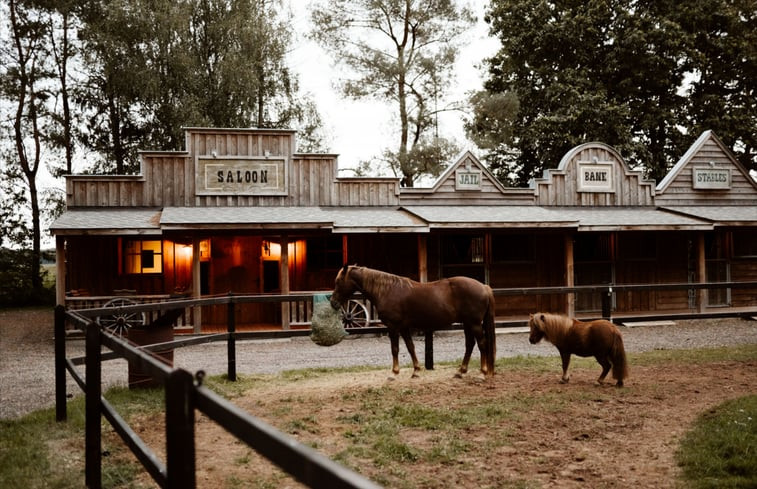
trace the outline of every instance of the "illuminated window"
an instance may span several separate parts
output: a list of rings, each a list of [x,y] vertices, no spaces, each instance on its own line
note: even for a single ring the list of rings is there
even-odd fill
[[[129,274],[151,274],[162,273],[162,240],[124,240],[124,273]]]

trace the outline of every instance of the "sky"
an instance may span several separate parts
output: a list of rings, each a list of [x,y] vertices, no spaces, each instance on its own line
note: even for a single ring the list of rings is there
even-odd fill
[[[361,161],[380,154],[384,148],[394,146],[396,137],[389,131],[396,109],[391,105],[375,101],[355,101],[342,98],[332,83],[336,72],[333,61],[328,54],[315,43],[306,39],[306,35],[312,28],[309,16],[310,6],[318,0],[291,0],[293,22],[297,36],[295,47],[290,56],[290,64],[299,75],[301,93],[311,94],[316,102],[326,130],[329,152],[339,154],[340,176],[353,176],[348,169],[355,167]],[[483,59],[494,54],[499,46],[497,40],[488,36],[488,26],[482,19],[489,0],[459,0],[471,7],[478,20],[475,26],[465,35],[469,43],[462,48],[454,71],[456,83],[449,89],[450,100],[460,100],[466,98],[466,93],[481,89],[484,77],[483,71],[478,68]],[[470,150],[476,154],[475,146],[465,138],[461,113],[450,112],[439,115],[439,135],[453,139],[465,150]]]

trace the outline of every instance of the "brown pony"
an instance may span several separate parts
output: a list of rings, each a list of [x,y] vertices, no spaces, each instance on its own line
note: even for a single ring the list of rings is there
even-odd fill
[[[628,377],[628,370],[621,331],[611,322],[606,320],[597,320],[589,322],[584,322],[561,315],[545,313],[530,314],[529,324],[530,330],[529,340],[531,344],[536,344],[544,338],[557,347],[561,355],[563,372],[561,382],[566,383],[570,380],[567,372],[570,361],[571,353],[583,357],[594,356],[602,367],[602,372],[598,379],[598,383],[602,384],[608,372],[612,367],[612,375],[618,387],[622,387],[624,378]]]
[[[390,340],[393,363],[392,371],[395,376],[399,374],[399,337],[402,336],[413,363],[413,377],[417,377],[420,369],[412,338],[412,329],[428,331],[450,327],[454,323],[463,323],[465,338],[465,354],[456,376],[461,376],[466,373],[473,348],[477,343],[481,356],[481,372],[488,378],[494,374],[496,346],[494,318],[494,295],[490,287],[468,277],[454,277],[427,283],[420,283],[407,278],[363,267],[345,265],[335,278],[335,289],[331,296],[331,303],[334,308],[342,307],[354,292],[359,292],[369,299],[377,311],[380,319],[387,328]]]

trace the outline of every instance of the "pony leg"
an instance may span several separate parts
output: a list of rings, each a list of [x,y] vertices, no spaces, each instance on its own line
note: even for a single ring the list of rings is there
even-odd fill
[[[465,353],[457,374],[456,373],[455,377],[460,378],[467,373],[469,363],[473,348],[475,344],[475,340],[473,335],[468,327],[464,328],[465,342]]]
[[[598,362],[602,367],[602,371],[597,381],[599,385],[603,384],[605,378],[612,367],[611,363],[607,357],[600,357],[595,357]]]
[[[396,331],[390,330],[388,334],[390,340],[392,359],[393,360],[392,367],[392,372],[395,377],[389,377],[390,380],[394,380],[399,373],[399,362],[398,358],[399,352],[399,335]]]
[[[560,352],[562,363],[563,374],[561,379],[561,383],[568,383],[570,377],[567,372],[570,362],[571,354],[566,352]]]
[[[413,365],[414,370],[411,378],[417,378],[420,367],[418,359],[415,350],[414,344],[410,330],[403,330],[401,333],[407,349],[411,357]]]

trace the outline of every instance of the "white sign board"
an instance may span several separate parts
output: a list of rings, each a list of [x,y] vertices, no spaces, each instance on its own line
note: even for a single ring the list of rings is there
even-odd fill
[[[612,163],[578,162],[578,192],[614,192],[613,171],[614,167]]]
[[[731,169],[723,168],[701,167],[703,168],[693,168],[692,174],[693,186],[694,189],[717,189],[726,190],[731,188]]]
[[[287,195],[286,179],[287,162],[285,158],[278,157],[266,158],[225,157],[219,158],[200,156],[196,158],[196,195]]]
[[[460,169],[455,172],[455,190],[481,190],[481,180],[482,172],[477,170]]]

